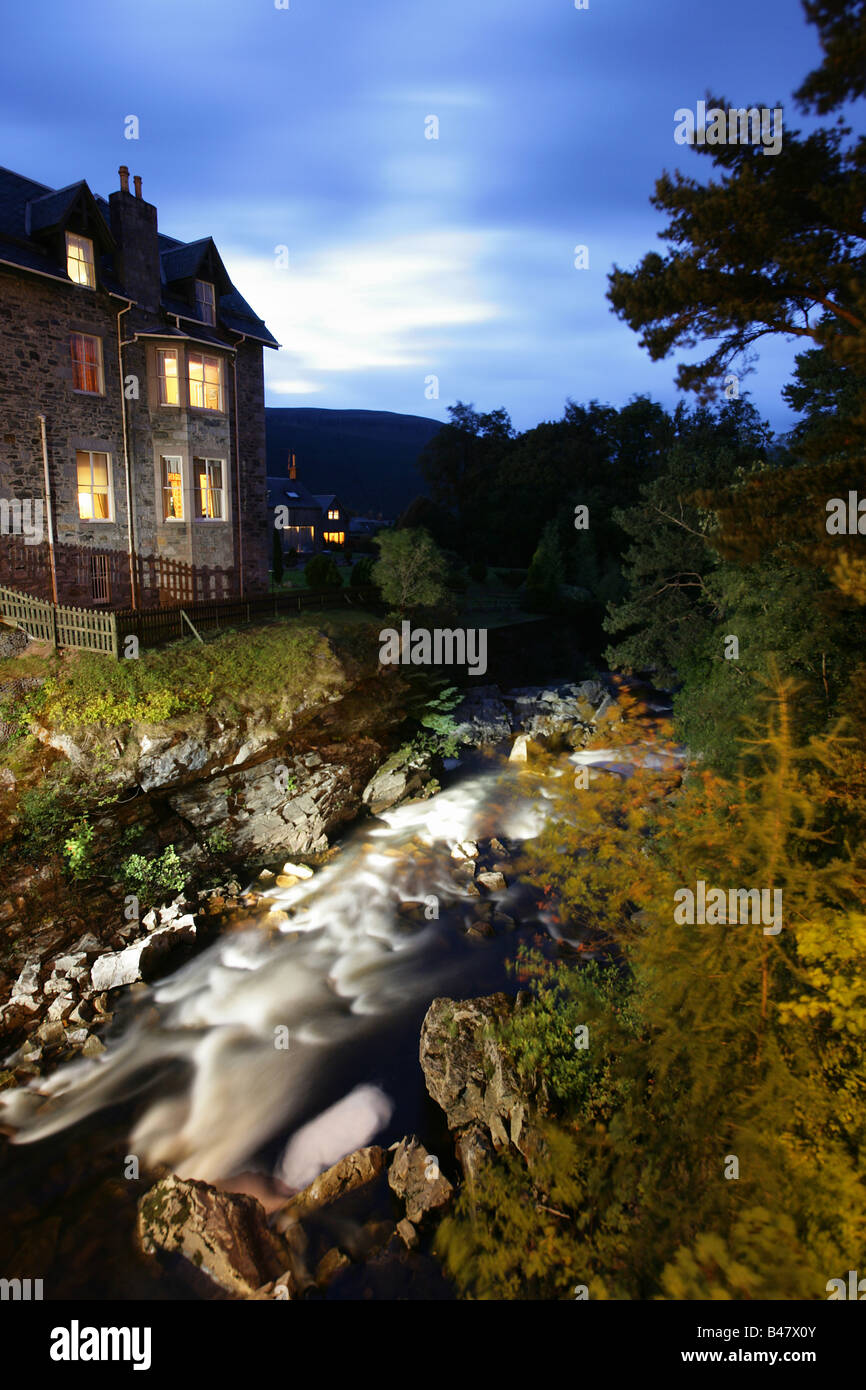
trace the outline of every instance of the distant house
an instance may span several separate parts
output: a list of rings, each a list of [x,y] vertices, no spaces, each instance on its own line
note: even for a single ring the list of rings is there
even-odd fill
[[[1,584],[77,606],[140,606],[265,591],[271,550],[265,514],[266,481],[263,349],[279,346],[262,321],[236,290],[210,236],[186,244],[157,230],[157,209],[141,197],[141,180],[129,191],[129,170],[120,167],[120,188],[104,201],[82,180],[58,191],[0,168],[0,419]],[[41,527],[21,536],[4,521],[24,506]]]
[[[271,523],[283,535],[283,552],[293,549],[300,555],[315,554],[327,545],[342,545],[346,538],[346,513],[335,494],[314,495],[297,478],[297,467],[294,454],[290,452],[287,477],[268,476],[268,506]]]
[[[346,533],[346,522],[342,507],[336,494],[316,495],[316,500],[322,509],[323,523],[323,543],[341,545],[345,543]]]

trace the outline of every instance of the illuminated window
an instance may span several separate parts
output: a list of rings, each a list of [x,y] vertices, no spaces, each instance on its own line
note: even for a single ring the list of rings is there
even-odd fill
[[[215,288],[213,283],[199,280],[195,280],[195,291],[197,315],[202,321],[214,326],[216,322],[215,301]]]
[[[327,514],[328,519],[335,520],[339,520],[339,510],[329,510]]]
[[[112,519],[111,508],[111,493],[109,457],[108,453],[78,450],[76,456],[78,503],[78,512],[81,519],[93,521],[108,521]]]
[[[196,489],[196,514],[199,519],[225,519],[224,507],[223,460],[196,458],[195,463]]]
[[[183,520],[184,515],[183,502],[182,469],[182,459],[178,456],[163,456],[161,461],[162,477],[163,517],[164,521]]]
[[[70,337],[70,343],[73,371],[73,386],[75,390],[95,394],[104,394],[104,388],[102,362],[102,345],[99,337],[74,332]]]
[[[326,543],[343,544],[345,539],[345,534],[343,531],[337,532],[326,532],[323,533],[323,538]]]
[[[93,243],[89,238],[66,232],[67,272],[71,280],[77,284],[95,288],[96,282]]]
[[[174,349],[169,350],[158,350],[157,356],[158,362],[158,378],[159,404],[177,406],[179,401],[178,352]]]
[[[214,410],[222,410],[221,365],[219,359],[199,353],[189,353],[188,360],[189,402],[191,407]]]

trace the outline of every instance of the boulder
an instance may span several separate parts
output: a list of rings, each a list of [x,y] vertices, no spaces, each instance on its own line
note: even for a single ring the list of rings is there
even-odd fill
[[[304,1215],[331,1204],[346,1194],[374,1181],[386,1168],[386,1153],[380,1146],[372,1145],[358,1150],[348,1155],[319,1175],[304,1189],[293,1197],[279,1213],[275,1222],[278,1229],[286,1229]]]
[[[219,1191],[206,1183],[170,1175],[148,1191],[138,1204],[138,1237],[145,1254],[179,1255],[191,1275],[196,1271],[221,1289],[236,1297],[250,1298],[267,1282],[277,1280],[286,1269],[288,1262],[286,1251],[268,1227],[263,1206],[253,1197]]]
[[[495,1151],[488,1131],[480,1124],[474,1123],[459,1131],[455,1144],[455,1151],[466,1181],[469,1186],[474,1185],[481,1171],[494,1156]]]
[[[449,1180],[439,1171],[438,1160],[427,1152],[415,1135],[402,1140],[397,1148],[389,1170],[388,1182],[397,1197],[405,1202],[407,1220],[414,1226],[420,1224],[428,1212],[437,1210],[448,1204],[452,1197],[454,1189]]]
[[[188,915],[179,918],[168,925],[156,928],[146,937],[117,952],[98,957],[91,968],[91,983],[94,990],[101,992],[127,985],[152,975],[169,955],[180,949],[185,951],[196,944],[196,927],[194,917]]]
[[[422,1023],[419,1056],[428,1092],[445,1112],[449,1129],[456,1130],[477,1125],[490,1136],[497,1152],[511,1144],[527,1158],[538,1144],[530,1120],[536,1097],[544,1094],[540,1077],[523,1080],[496,1041],[496,1029],[513,1014],[514,1001],[502,993],[483,998],[459,1001],[439,997],[432,1002]]]
[[[374,815],[391,808],[421,791],[430,778],[430,768],[420,763],[404,750],[398,750],[377,770],[364,789],[361,799]]]
[[[511,718],[498,686],[491,685],[474,689],[464,697],[451,713],[451,718],[456,727],[456,738],[460,744],[476,747],[508,740],[512,734]]]

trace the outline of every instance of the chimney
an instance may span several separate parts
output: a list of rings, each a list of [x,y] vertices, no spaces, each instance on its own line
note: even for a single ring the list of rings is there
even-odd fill
[[[294,452],[290,451],[289,456],[289,462],[288,473],[290,480],[296,480],[296,464]]]
[[[144,200],[141,194],[141,178],[135,175],[135,197],[130,193],[128,169],[123,165],[119,171],[121,188],[109,196],[112,233],[118,245],[117,273],[125,292],[143,308],[152,311],[158,310],[161,297],[161,280],[156,208]]]
[[[135,198],[141,199],[142,195],[142,183],[141,176],[136,175],[133,179],[135,194]]]

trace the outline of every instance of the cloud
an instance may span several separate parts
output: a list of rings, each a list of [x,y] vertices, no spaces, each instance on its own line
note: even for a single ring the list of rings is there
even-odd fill
[[[489,277],[486,264],[501,240],[496,234],[447,228],[436,228],[383,239],[345,240],[320,251],[293,257],[290,247],[288,270],[238,249],[225,249],[235,282],[283,346],[279,356],[268,354],[268,388],[290,394],[316,374],[365,372],[373,368],[416,368],[435,371],[437,355],[467,331],[495,322],[504,312],[484,286]]]

